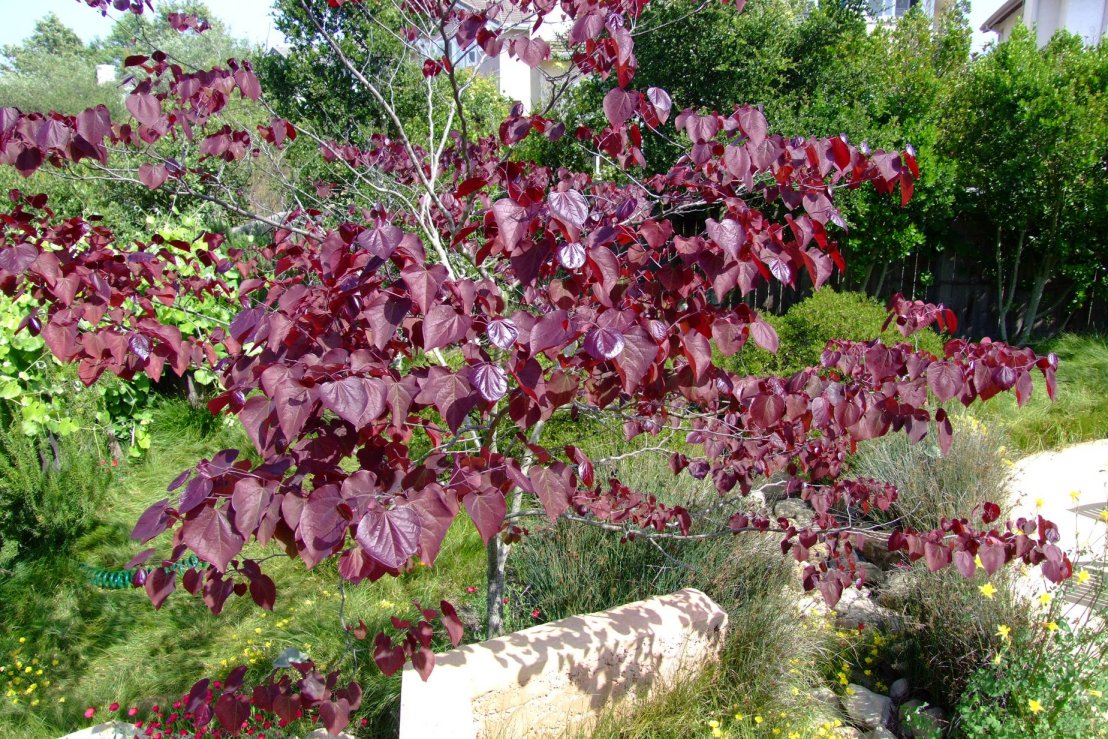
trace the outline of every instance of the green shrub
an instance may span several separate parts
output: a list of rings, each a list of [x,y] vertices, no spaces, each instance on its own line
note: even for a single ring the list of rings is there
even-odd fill
[[[1002,640],[997,630],[1002,625],[1014,630],[1029,626],[1030,614],[1014,593],[1012,573],[1003,572],[986,579],[983,570],[969,581],[951,566],[934,573],[917,566],[893,574],[880,597],[882,604],[903,613],[909,624],[910,633],[898,642],[898,658],[911,684],[924,691],[933,703],[949,707],[957,704],[966,686],[969,676],[989,662]],[[987,597],[980,588],[990,583],[996,591]]]
[[[945,456],[941,454],[935,434],[931,433],[917,444],[911,444],[904,433],[897,433],[861,443],[851,462],[851,474],[860,477],[869,477],[892,483],[898,488],[898,498],[886,513],[874,511],[875,518],[884,521],[893,520],[919,530],[936,529],[943,518],[972,517],[975,508],[988,500],[1002,505],[1007,496],[1005,480],[1010,460],[1006,458],[1005,436],[1001,430],[987,426],[966,413],[953,416],[955,428],[950,450]]]
[[[1,414],[9,416],[0,432],[0,542],[14,542],[21,550],[55,548],[70,541],[83,532],[93,522],[104,499],[111,478],[104,453],[97,448],[95,434],[80,430],[62,437],[43,432],[32,436],[23,432],[21,419],[10,414]]]
[[[658,542],[659,547],[643,539],[622,543],[618,534],[563,521],[554,526],[544,525],[514,549],[509,559],[511,628],[533,624],[532,609],[537,609],[543,621],[597,611],[687,587],[699,588],[729,613],[728,635],[718,664],[708,667],[699,677],[667,686],[664,693],[635,709],[634,715],[605,714],[591,736],[684,737],[692,727],[707,729],[708,720],[734,724],[733,736],[742,736],[739,723],[754,728],[754,715],[766,722],[763,728],[778,727],[787,737],[790,728],[805,731],[837,717],[811,696],[811,687],[820,682],[833,645],[833,632],[823,621],[811,622],[798,614],[792,562],[783,557],[773,538],[755,535],[687,542]]]
[[[833,339],[868,341],[878,338],[888,345],[907,342],[941,357],[943,341],[934,331],[924,330],[906,339],[893,327],[880,331],[888,313],[881,303],[859,292],[837,292],[829,287],[824,287],[791,308],[782,316],[762,316],[776,329],[781,344],[776,356],[749,343],[732,358],[715,357],[723,366],[734,372],[788,376],[806,367],[817,365],[827,342]]]
[[[904,613],[913,629],[909,637],[898,641],[899,657],[911,682],[929,693],[932,701],[947,706],[955,705],[971,673],[987,662],[997,642],[997,627],[1002,624],[1015,628],[1012,613],[1021,613],[1009,586],[1009,575],[996,575],[991,581],[997,593],[987,598],[979,588],[987,582],[983,575],[967,581],[952,567],[933,573],[919,565],[891,574],[880,597],[885,605]],[[901,433],[862,443],[851,461],[851,473],[891,482],[898,488],[898,499],[887,512],[872,511],[873,519],[924,530],[937,528],[943,518],[974,517],[976,508],[986,501],[1004,504],[1007,467],[1003,433],[964,413],[954,416],[955,431],[949,454],[941,455],[932,434],[914,446]]]
[[[1012,629],[1008,638],[1002,639],[993,659],[973,672],[956,709],[956,726],[963,737],[1103,737],[1108,735],[1108,673],[1103,662],[1108,646],[1108,609],[1105,605],[1103,580],[1094,592],[1100,605],[1085,612],[1076,625],[1069,623],[1066,598],[1074,586],[1070,580],[1056,592],[1048,610],[1036,624]]]

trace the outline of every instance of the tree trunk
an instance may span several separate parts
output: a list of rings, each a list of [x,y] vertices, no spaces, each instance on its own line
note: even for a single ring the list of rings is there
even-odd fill
[[[512,546],[503,542],[499,536],[494,536],[486,545],[487,564],[486,571],[486,595],[487,619],[486,638],[491,639],[500,636],[503,630],[504,618],[504,597],[507,559]],[[523,499],[523,491],[516,491],[509,507],[509,514],[517,514],[521,510]],[[530,444],[537,444],[546,421],[539,421],[533,428],[529,438]],[[533,456],[529,448],[523,456],[521,467],[523,474],[527,475]],[[495,434],[490,439],[490,446],[495,447]]]
[[[1026,229],[1020,229],[1015,256],[1012,263],[1010,277],[1006,286],[1004,278],[1004,265],[1002,251],[1002,230],[998,226],[996,246],[998,292],[998,327],[1001,340],[1005,342],[1009,341],[1007,318],[1013,302],[1019,277],[1019,268],[1026,235]]]
[[[1022,345],[1027,343],[1030,339],[1038,313],[1039,307],[1046,284],[1049,280],[1054,261],[1053,257],[1048,255],[1042,266],[1041,270],[1036,274],[1031,293],[1022,321],[1022,329],[1017,342]]]
[[[888,270],[888,261],[882,262],[882,267],[874,290],[873,295],[880,298],[886,278]]]
[[[486,638],[491,639],[500,636],[503,630],[504,610],[503,596],[505,584],[506,565],[509,546],[502,543],[500,536],[495,536],[487,543],[487,591],[486,595],[487,607],[487,621]]]

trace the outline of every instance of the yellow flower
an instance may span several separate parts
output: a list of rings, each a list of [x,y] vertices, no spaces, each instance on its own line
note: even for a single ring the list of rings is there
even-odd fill
[[[760,725],[761,724],[762,724],[764,720],[763,719],[760,715],[756,715],[754,718],[755,723]]]
[[[714,737],[721,737],[723,736],[723,732],[720,728],[716,727],[711,730],[711,735]]]
[[[779,728],[776,727],[772,729],[772,734],[776,735],[780,735],[781,731]]]
[[[709,727],[713,728],[717,728],[720,726],[720,722],[717,720],[712,719],[708,723]]]
[[[1077,502],[1081,494],[1080,491],[1075,490],[1068,493],[1072,501]]]
[[[1103,692],[1099,690],[1090,689],[1086,691],[1090,696],[1094,697],[1099,698],[1103,697]]]
[[[1108,508],[1104,508],[1100,513],[1098,517],[1100,521],[1105,522],[1103,523],[1108,523]]]
[[[1035,499],[1035,504],[1036,508],[1042,508],[1044,504],[1044,500],[1040,497]]]
[[[799,691],[800,692],[798,688],[794,687],[792,690],[792,695],[795,696],[799,695]]]
[[[1003,658],[1003,654],[999,652],[993,657],[993,662],[994,666],[998,665],[1002,662]]]
[[[1040,594],[1039,600],[1042,606],[1046,606],[1050,604],[1054,597],[1049,593],[1044,593]]]
[[[62,696],[58,698],[58,703],[63,704],[66,702],[66,697],[64,696]]]
[[[997,635],[1006,640],[1009,638],[1011,630],[1009,626],[1001,624],[997,628]]]
[[[744,715],[740,712],[733,715],[736,721],[741,721],[744,719]]]
[[[979,555],[975,555],[975,565],[977,568],[984,569],[984,566],[982,561]]]
[[[978,587],[983,596],[988,599],[992,599],[997,591],[996,587],[990,582],[988,582]]]
[[[845,691],[846,695],[853,695],[855,692],[853,688],[849,687],[847,687]]]
[[[1034,699],[1028,699],[1028,707],[1032,713],[1036,713],[1041,712],[1043,708],[1042,704],[1038,701]]]
[[[1075,572],[1075,578],[1078,584],[1083,584],[1089,580],[1090,576],[1087,570],[1082,569]]]
[[[1053,621],[1049,622],[1046,622],[1042,624],[1046,630],[1052,632],[1058,630],[1058,624]]]

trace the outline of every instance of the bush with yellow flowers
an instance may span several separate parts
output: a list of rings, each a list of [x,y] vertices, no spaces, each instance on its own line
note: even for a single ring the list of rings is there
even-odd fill
[[[1078,568],[1073,579],[1061,587],[1038,598],[1039,618],[1031,626],[1012,627],[1002,624],[996,628],[1000,645],[990,661],[972,675],[956,709],[956,723],[962,736],[999,738],[1108,737],[1108,672],[1104,662],[1108,649],[1108,602],[1104,580],[1093,579],[1087,570]],[[1073,595],[1080,593],[1085,608],[1077,619],[1073,618]]]

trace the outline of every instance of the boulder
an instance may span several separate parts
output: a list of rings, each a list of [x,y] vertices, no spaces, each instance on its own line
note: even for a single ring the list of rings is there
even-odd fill
[[[894,716],[892,701],[886,696],[873,692],[862,686],[852,683],[847,686],[847,690],[841,699],[845,712],[855,724],[870,729],[874,729],[888,725]]]
[[[907,737],[918,737],[922,739],[938,739],[943,736],[948,721],[945,713],[941,708],[927,704],[920,700],[915,699],[906,702],[899,707],[899,718],[901,733]]]
[[[784,517],[795,523],[798,528],[803,528],[811,525],[815,519],[815,513],[806,501],[794,498],[789,498],[778,501],[773,508],[774,517]]]
[[[868,590],[864,589],[851,588],[844,591],[840,600],[833,609],[839,614],[836,623],[839,628],[855,629],[862,624],[875,627],[885,631],[894,632],[904,631],[905,619],[900,613],[879,604],[872,599]]]
[[[884,727],[878,727],[865,734],[866,739],[898,739],[895,733]]]
[[[907,679],[902,677],[896,680],[891,684],[889,694],[890,698],[896,703],[900,703],[906,700],[910,693],[910,686]]]
[[[864,561],[858,561],[856,564],[856,572],[861,578],[864,585],[870,587],[878,587],[885,583],[885,573],[881,568],[872,562]]]
[[[825,686],[819,686],[811,691],[810,695],[817,701],[827,706],[830,712],[837,716],[841,710],[841,706],[838,695],[832,690]]]

